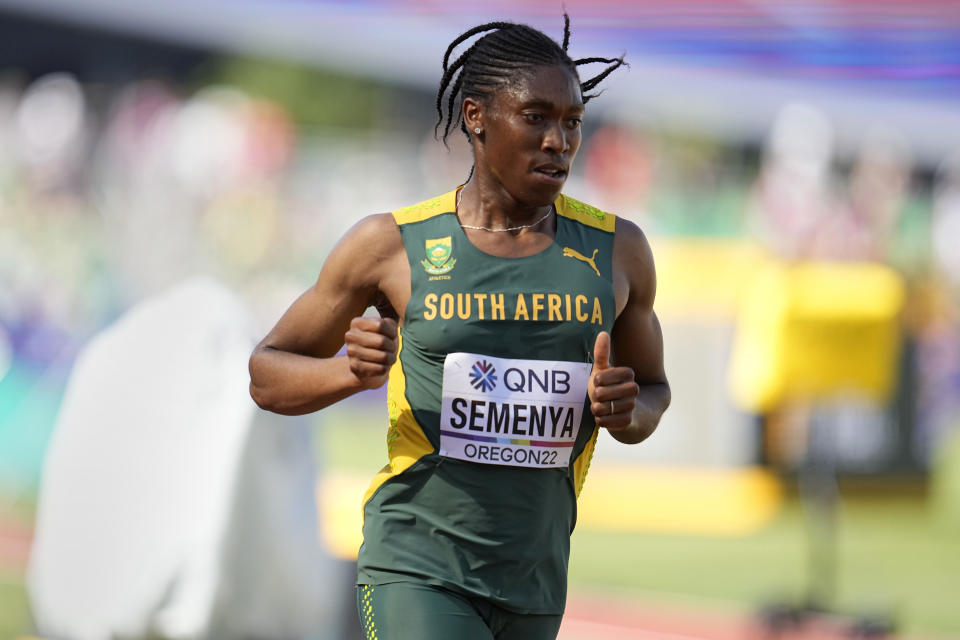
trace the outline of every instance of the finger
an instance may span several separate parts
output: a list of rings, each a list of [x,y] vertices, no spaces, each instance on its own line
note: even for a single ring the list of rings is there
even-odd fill
[[[346,348],[347,355],[353,359],[367,363],[386,365],[391,365],[396,361],[396,356],[395,352],[376,348],[369,348],[356,344],[348,344]]]
[[[628,418],[620,419],[611,420],[609,424],[600,424],[598,421],[598,425],[606,429],[611,432],[621,431],[625,429],[630,426],[631,422]]]
[[[616,400],[596,401],[591,403],[590,407],[593,414],[596,418],[605,418],[613,416],[631,416],[636,405],[634,398],[621,398]]]
[[[620,411],[618,406],[616,413],[612,414],[609,413],[602,416],[595,416],[595,422],[597,426],[613,431],[620,430],[629,427],[632,421],[632,412]],[[607,411],[609,411],[609,403],[607,403]]]
[[[612,386],[630,382],[635,382],[635,375],[632,369],[628,367],[613,367],[600,371],[594,371],[592,381],[595,387]]]
[[[365,330],[352,328],[344,335],[344,341],[348,346],[352,344],[371,349],[376,349],[393,353],[397,351],[397,344],[395,339],[381,333]]]
[[[362,317],[356,317],[351,320],[351,329],[376,333],[392,338],[397,338],[397,325],[396,321],[390,318]]]
[[[612,400],[631,399],[631,400],[639,395],[639,386],[634,381],[630,381],[617,384],[598,386],[594,388],[594,391],[591,397],[591,401],[595,403],[608,403]]]
[[[388,375],[391,366],[386,365],[350,359],[350,369],[353,374],[359,378],[374,378]]]
[[[594,348],[594,371],[606,369],[610,367],[610,354],[611,350],[610,343],[610,337],[607,332],[601,331],[596,338]]]
[[[392,339],[396,339],[398,334],[398,326],[396,320],[392,318],[380,318],[380,333]]]

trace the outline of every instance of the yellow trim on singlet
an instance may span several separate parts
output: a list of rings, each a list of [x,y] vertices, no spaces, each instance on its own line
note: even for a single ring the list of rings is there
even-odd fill
[[[608,232],[614,232],[616,216],[602,211],[597,208],[566,195],[561,194],[555,202],[557,214],[595,228]],[[426,220],[437,215],[456,211],[456,195],[459,190],[455,189],[444,194],[392,212],[396,222],[400,225]]]
[[[456,209],[456,197],[457,189],[447,193],[413,205],[396,210],[392,212],[396,222],[399,225],[422,221],[443,213],[454,212]]]
[[[587,476],[594,452],[600,428],[594,427],[594,431],[590,439],[585,445],[584,449],[574,462],[574,475],[575,495],[579,497]]]
[[[387,392],[388,415],[390,424],[387,434],[387,447],[389,462],[374,477],[363,498],[363,506],[367,503],[380,486],[390,479],[406,470],[422,457],[433,452],[434,448],[426,436],[422,428],[416,421],[406,395],[405,379],[401,362],[401,356],[403,348],[402,331],[398,337],[399,344],[397,359],[389,372]]]
[[[558,215],[574,220],[588,226],[612,233],[615,229],[616,216],[602,211],[590,205],[565,195],[561,194],[555,203]]]

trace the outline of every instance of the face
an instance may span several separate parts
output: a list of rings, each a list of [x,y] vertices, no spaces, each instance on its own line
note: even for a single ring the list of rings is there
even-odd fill
[[[488,172],[516,202],[528,206],[544,206],[553,202],[562,189],[581,141],[581,122],[584,112],[579,81],[568,68],[560,65],[537,67],[522,75],[513,84],[498,89],[486,103],[464,101],[465,120],[470,130],[477,126],[483,129],[482,143],[475,145],[478,172]]]

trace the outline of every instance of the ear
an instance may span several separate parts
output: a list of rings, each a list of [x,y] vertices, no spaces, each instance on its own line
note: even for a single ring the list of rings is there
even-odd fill
[[[480,102],[472,98],[467,97],[463,99],[462,111],[463,121],[466,128],[471,132],[477,128],[484,129],[484,105]]]

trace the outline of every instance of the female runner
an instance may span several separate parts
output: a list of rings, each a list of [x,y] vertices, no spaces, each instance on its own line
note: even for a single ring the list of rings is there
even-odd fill
[[[465,185],[411,207],[364,218],[345,235],[328,257],[315,284],[297,299],[250,356],[251,394],[260,407],[287,415],[317,411],[355,393],[388,383],[388,463],[375,477],[364,499],[364,542],[359,552],[358,607],[367,639],[520,640],[556,638],[565,604],[570,535],[575,524],[576,503],[600,429],[625,444],[639,443],[652,433],[671,398],[663,366],[662,334],[654,311],[655,277],[652,254],[645,236],[635,225],[560,193],[581,141],[581,123],[592,88],[623,63],[622,58],[572,60],[567,54],[570,21],[565,17],[563,45],[527,25],[497,22],[472,28],[448,46],[437,102],[444,139],[458,124],[473,146],[474,166]],[[581,82],[577,67],[598,62],[608,65],[597,77]],[[450,63],[454,49],[479,34],[484,34]],[[361,317],[370,305],[379,309],[380,318]]]

